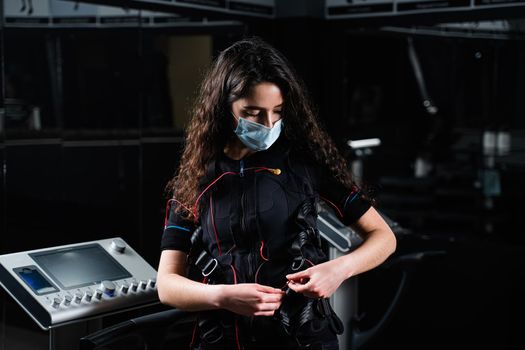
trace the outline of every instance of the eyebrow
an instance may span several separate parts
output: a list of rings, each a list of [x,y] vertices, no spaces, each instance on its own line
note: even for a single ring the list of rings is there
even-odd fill
[[[253,106],[249,105],[247,106],[243,106],[243,108],[250,109],[254,109],[263,110],[265,109],[259,106]],[[273,108],[280,107],[284,104],[282,103],[278,105]]]

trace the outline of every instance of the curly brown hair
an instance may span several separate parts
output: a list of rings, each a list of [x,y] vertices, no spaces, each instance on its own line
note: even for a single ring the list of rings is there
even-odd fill
[[[236,42],[221,52],[207,71],[199,87],[198,94],[190,108],[191,119],[186,130],[186,140],[177,173],[167,184],[166,189],[178,203],[175,211],[182,211],[186,218],[196,220],[194,214],[200,179],[205,175],[206,164],[223,150],[230,138],[234,136],[234,123],[229,112],[234,101],[248,96],[253,86],[263,82],[273,83],[279,87],[283,96],[282,115],[287,124],[283,130],[286,137],[297,151],[313,155],[316,162],[328,169],[334,177],[350,190],[355,185],[346,160],[339,152],[333,141],[317,120],[317,112],[311,102],[304,84],[283,54],[260,38],[253,35]]]

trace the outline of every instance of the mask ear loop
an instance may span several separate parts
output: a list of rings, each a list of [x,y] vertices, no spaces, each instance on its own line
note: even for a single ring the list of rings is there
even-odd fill
[[[235,121],[237,122],[235,126],[234,124],[233,133],[235,137],[237,131],[239,127],[240,119],[240,117],[237,117],[233,112],[232,110],[230,113],[234,118]]]
[[[231,114],[237,122],[239,121],[240,117],[237,117],[233,112],[232,110],[231,113]]]

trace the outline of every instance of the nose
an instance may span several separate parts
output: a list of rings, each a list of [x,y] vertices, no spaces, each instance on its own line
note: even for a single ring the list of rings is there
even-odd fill
[[[277,119],[274,121],[276,122],[272,122],[273,119],[275,119],[275,117],[273,117],[273,112],[269,112],[262,116],[262,120],[259,122],[263,125],[270,128],[279,120]]]
[[[270,128],[272,127],[271,117],[269,116],[268,116],[264,118],[262,122],[263,125]]]

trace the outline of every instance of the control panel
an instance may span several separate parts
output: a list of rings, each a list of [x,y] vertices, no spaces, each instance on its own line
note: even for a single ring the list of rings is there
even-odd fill
[[[159,302],[156,287],[156,271],[134,250],[120,237],[107,239],[2,255],[0,255],[0,282],[2,286],[38,324],[44,330],[62,325],[131,309]]]

